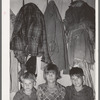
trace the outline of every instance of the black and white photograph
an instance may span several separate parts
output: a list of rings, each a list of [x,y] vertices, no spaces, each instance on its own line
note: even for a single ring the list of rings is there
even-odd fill
[[[2,83],[5,88],[3,91],[6,98],[6,94],[8,95],[7,100],[97,100],[98,75],[98,44],[97,19],[96,10],[97,12],[96,4],[97,4],[96,0],[9,0],[7,4],[7,12],[4,8],[3,13],[3,21],[8,15],[8,27],[6,28],[6,23],[3,29],[8,30],[3,37],[7,44],[6,48],[2,50],[6,56],[2,58],[4,59],[8,58],[8,60],[3,62],[7,65],[3,69],[4,75],[3,73],[2,78],[5,78]],[[8,90],[8,94],[4,92]],[[6,78],[8,82],[6,84]]]

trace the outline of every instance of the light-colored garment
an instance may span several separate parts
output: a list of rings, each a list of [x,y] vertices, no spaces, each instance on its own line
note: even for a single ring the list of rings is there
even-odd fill
[[[14,54],[12,50],[10,52],[10,92],[17,92],[19,88],[18,84],[19,86],[18,81],[19,83],[18,78],[18,62],[16,58],[15,59]]]
[[[73,85],[71,86],[66,87],[66,100],[94,100],[93,92],[92,88],[89,87],[85,85],[84,84],[83,89],[77,92],[74,87]]]

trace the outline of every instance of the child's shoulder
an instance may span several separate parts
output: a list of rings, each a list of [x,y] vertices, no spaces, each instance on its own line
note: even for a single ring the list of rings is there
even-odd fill
[[[23,93],[23,89],[21,89],[17,91],[16,94],[22,95]]]
[[[33,87],[32,91],[35,92],[37,91],[36,88]]]
[[[73,91],[74,87],[72,84],[71,86],[69,86],[65,87],[66,91],[69,91],[67,92],[72,91]]]
[[[57,85],[61,88],[65,89],[65,86],[61,85],[63,84],[57,83]]]
[[[90,87],[86,85],[84,85],[84,89],[88,91],[92,91],[94,90]]]
[[[61,85],[63,84],[57,83],[57,87],[60,92],[63,92],[61,91],[65,92],[66,91],[65,86]]]
[[[13,99],[13,100],[17,100],[21,98],[22,98],[23,94],[23,90],[22,89],[18,91],[17,91]]]

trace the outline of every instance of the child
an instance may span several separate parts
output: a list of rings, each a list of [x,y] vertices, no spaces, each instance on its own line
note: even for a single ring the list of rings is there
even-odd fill
[[[20,77],[20,78],[22,86],[22,90],[21,88],[15,95],[13,99],[14,100],[37,100],[36,91],[35,87],[34,89],[34,84],[36,81],[35,80],[35,76],[33,74],[26,72]]]
[[[66,100],[94,100],[93,97],[93,89],[88,86],[84,85],[83,84],[84,80],[84,76],[83,71],[81,68],[75,67],[71,69],[69,74],[70,74],[71,79],[72,83],[72,86],[67,86],[66,89]]]
[[[37,92],[38,100],[65,100],[65,97],[64,99],[65,95],[65,87],[58,83],[57,80],[58,79],[60,78],[60,74],[58,70],[57,66],[51,63],[47,65],[44,69],[44,78],[46,81],[46,83],[44,83],[38,86]]]

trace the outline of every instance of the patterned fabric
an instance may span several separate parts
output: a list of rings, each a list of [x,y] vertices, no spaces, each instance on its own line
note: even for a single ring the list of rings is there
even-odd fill
[[[37,100],[36,91],[34,87],[33,90],[30,96],[26,95],[23,91],[23,89],[19,90],[14,97],[13,100]]]
[[[94,100],[93,93],[93,92],[92,88],[88,87],[89,86],[84,85],[82,90],[78,92],[76,91],[73,85],[71,86],[66,87],[66,100]]]
[[[50,63],[51,61],[48,53],[47,44],[45,28],[44,17],[42,13],[38,7],[33,3],[28,3],[21,7],[21,8],[16,16],[14,27],[13,33],[11,38],[10,45],[10,49],[14,51],[18,51],[16,52],[22,51],[27,55],[31,54],[33,56],[42,56],[42,61],[47,62],[45,63]]]
[[[56,85],[57,90],[54,91],[56,92],[52,92],[52,93],[48,91],[47,86],[47,84],[45,83],[40,85],[39,85],[37,90],[38,100],[65,100],[65,87],[64,87],[58,83]]]

